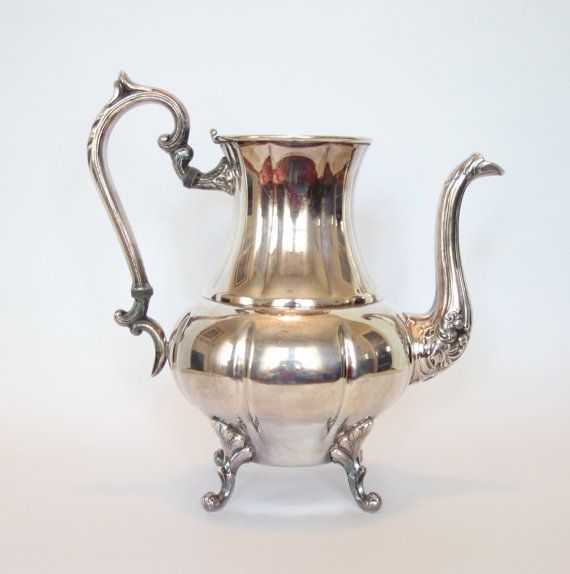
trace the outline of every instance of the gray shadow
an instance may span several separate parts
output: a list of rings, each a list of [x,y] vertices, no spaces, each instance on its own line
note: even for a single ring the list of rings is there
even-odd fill
[[[81,489],[83,493],[94,493],[116,497],[138,495],[162,498],[182,514],[199,514],[204,518],[231,527],[278,530],[290,530],[293,526],[296,531],[312,530],[317,526],[328,530],[350,526],[364,528],[380,519],[385,521],[435,498],[461,497],[474,492],[495,491],[510,488],[507,483],[452,476],[410,473],[386,465],[369,465],[364,483],[365,489],[377,491],[383,498],[383,505],[378,513],[368,514],[359,509],[351,495],[344,471],[340,466],[331,464],[318,467],[296,468],[282,468],[248,464],[241,467],[238,474],[234,493],[227,506],[218,512],[210,514],[201,509],[200,497],[208,490],[218,491],[220,484],[214,464],[195,467],[194,472],[173,477],[165,481],[152,483],[142,480],[138,483],[85,485]]]

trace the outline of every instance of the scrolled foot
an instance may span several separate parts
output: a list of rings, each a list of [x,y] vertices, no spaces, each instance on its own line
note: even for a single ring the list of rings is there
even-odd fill
[[[342,426],[337,433],[335,441],[329,450],[332,461],[343,466],[346,472],[350,488],[354,498],[362,510],[369,512],[375,512],[379,510],[382,504],[382,498],[375,492],[366,493],[363,486],[363,481],[367,470],[362,464],[362,443],[373,428],[373,420],[370,416],[349,427]]]
[[[239,468],[243,464],[252,460],[254,452],[251,442],[244,428],[238,428],[217,418],[212,418],[212,424],[222,443],[222,448],[215,452],[214,459],[222,485],[221,489],[218,493],[208,492],[202,498],[202,504],[205,510],[212,512],[219,510],[226,504],[234,489],[235,483],[235,477]]]

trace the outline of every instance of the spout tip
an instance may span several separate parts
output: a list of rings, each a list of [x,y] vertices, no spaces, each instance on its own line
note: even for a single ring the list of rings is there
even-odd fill
[[[475,154],[480,160],[475,167],[475,172],[477,176],[487,176],[496,175],[500,176],[504,175],[504,171],[498,164],[491,162],[485,160],[481,154]]]

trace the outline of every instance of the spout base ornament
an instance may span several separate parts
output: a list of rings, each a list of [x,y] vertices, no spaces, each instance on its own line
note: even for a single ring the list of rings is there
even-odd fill
[[[375,512],[379,510],[382,504],[382,498],[375,492],[365,492],[363,482],[367,470],[362,464],[362,443],[373,428],[373,420],[370,416],[351,426],[342,427],[338,432],[334,443],[329,450],[332,461],[343,466],[346,472],[350,488],[354,498],[361,509],[367,512]]]
[[[254,449],[243,425],[235,426],[214,417],[211,423],[218,436],[223,447],[214,453],[214,459],[222,485],[219,493],[207,492],[202,498],[202,505],[207,512],[214,512],[220,510],[227,502],[233,493],[237,471],[241,465],[252,460],[254,453]]]

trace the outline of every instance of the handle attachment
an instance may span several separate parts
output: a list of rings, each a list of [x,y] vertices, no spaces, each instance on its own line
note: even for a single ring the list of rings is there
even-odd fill
[[[172,157],[173,165],[176,172],[182,181],[184,186],[188,188],[223,191],[232,196],[235,192],[235,187],[237,179],[235,170],[226,157],[222,157],[216,167],[209,171],[203,172],[195,168],[188,165],[188,161],[185,160],[185,151],[183,148],[181,151],[177,150]],[[217,131],[211,128],[210,133],[213,143],[219,143],[217,140]]]
[[[125,72],[121,72],[115,84],[114,94],[95,120],[88,140],[88,162],[92,175],[119,239],[132,277],[131,294],[134,300],[131,309],[127,311],[120,309],[115,312],[114,318],[118,324],[129,328],[132,334],[137,335],[144,331],[150,335],[154,342],[155,354],[152,376],[158,375],[167,360],[168,344],[163,330],[158,323],[147,315],[150,299],[153,293],[135,237],[107,167],[106,151],[108,139],[113,127],[120,117],[130,109],[144,103],[158,103],[169,109],[175,122],[174,129],[170,134],[159,136],[158,145],[170,155],[176,172],[187,187],[199,187],[201,172],[189,166],[194,151],[188,144],[190,123],[187,111],[183,105],[177,98],[165,91],[136,84],[129,79]]]

